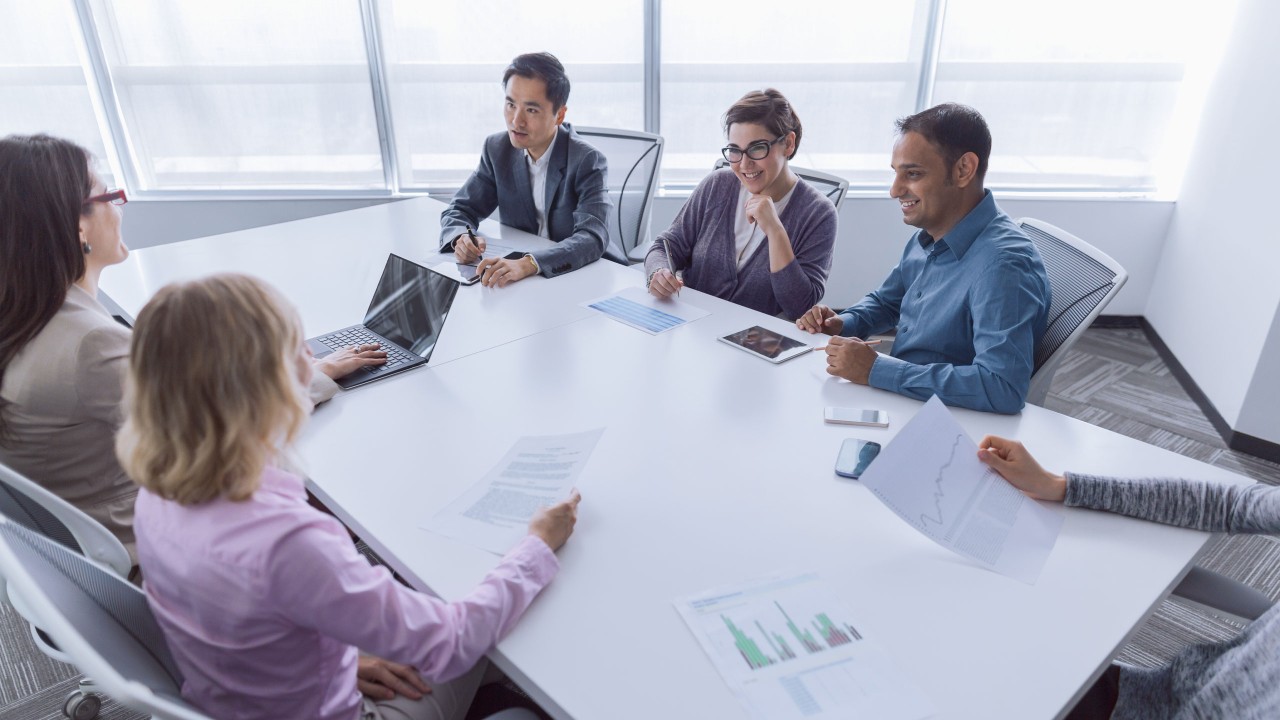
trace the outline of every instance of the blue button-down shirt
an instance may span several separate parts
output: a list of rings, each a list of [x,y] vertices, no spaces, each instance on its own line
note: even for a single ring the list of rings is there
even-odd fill
[[[841,314],[844,323],[842,335],[865,338],[898,327],[891,355],[879,355],[872,367],[868,384],[922,400],[936,394],[945,404],[985,411],[1016,414],[1023,407],[1033,369],[1035,345],[1045,330],[1051,291],[1041,259],[1035,245],[996,204],[989,189],[981,202],[945,235],[936,240],[920,229],[907,244],[901,260],[881,287]]]

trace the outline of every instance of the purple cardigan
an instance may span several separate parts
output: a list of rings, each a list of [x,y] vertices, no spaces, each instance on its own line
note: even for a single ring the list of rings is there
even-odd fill
[[[669,266],[664,241],[672,254],[673,268],[684,271],[683,281],[689,287],[771,315],[779,315],[793,321],[818,302],[823,295],[831,264],[837,226],[837,213],[831,201],[803,180],[799,181],[780,218],[791,240],[795,260],[778,272],[770,272],[767,237],[739,272],[736,262],[734,242],[734,223],[741,184],[731,169],[725,168],[708,175],[697,187],[668,230],[658,237],[644,259],[646,275]]]

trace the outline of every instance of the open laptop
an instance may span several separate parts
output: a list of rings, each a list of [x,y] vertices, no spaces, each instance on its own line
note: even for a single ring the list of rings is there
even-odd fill
[[[342,348],[367,343],[379,343],[388,356],[386,365],[362,368],[336,381],[344,389],[360,386],[427,363],[435,347],[459,286],[458,281],[391,253],[362,323],[307,340],[308,345],[316,358],[321,358]]]

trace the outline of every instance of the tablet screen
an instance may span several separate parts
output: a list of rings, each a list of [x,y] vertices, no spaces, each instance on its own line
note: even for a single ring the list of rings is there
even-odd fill
[[[797,348],[807,347],[804,343],[759,326],[753,327],[724,336],[723,340],[770,359],[776,359],[781,355]]]

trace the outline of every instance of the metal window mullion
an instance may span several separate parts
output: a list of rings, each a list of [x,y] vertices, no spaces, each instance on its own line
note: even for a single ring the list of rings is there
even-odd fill
[[[946,0],[930,0],[930,4],[926,30],[927,35],[923,46],[916,101],[915,112],[919,112],[931,106],[942,37],[946,6]]]
[[[109,162],[121,185],[130,192],[135,193],[144,190],[139,173],[139,163],[124,124],[122,109],[110,75],[109,68],[97,28],[97,24],[88,0],[71,0],[80,32],[85,72],[88,76],[89,92],[100,129],[105,125],[109,141],[106,150]]]
[[[644,53],[644,128],[647,133],[660,134],[661,120],[660,112],[661,90],[661,0],[644,0]]]
[[[360,6],[374,109],[384,173],[384,182],[388,193],[399,194],[401,185],[397,148],[389,96],[389,91],[376,0],[360,0]]]

